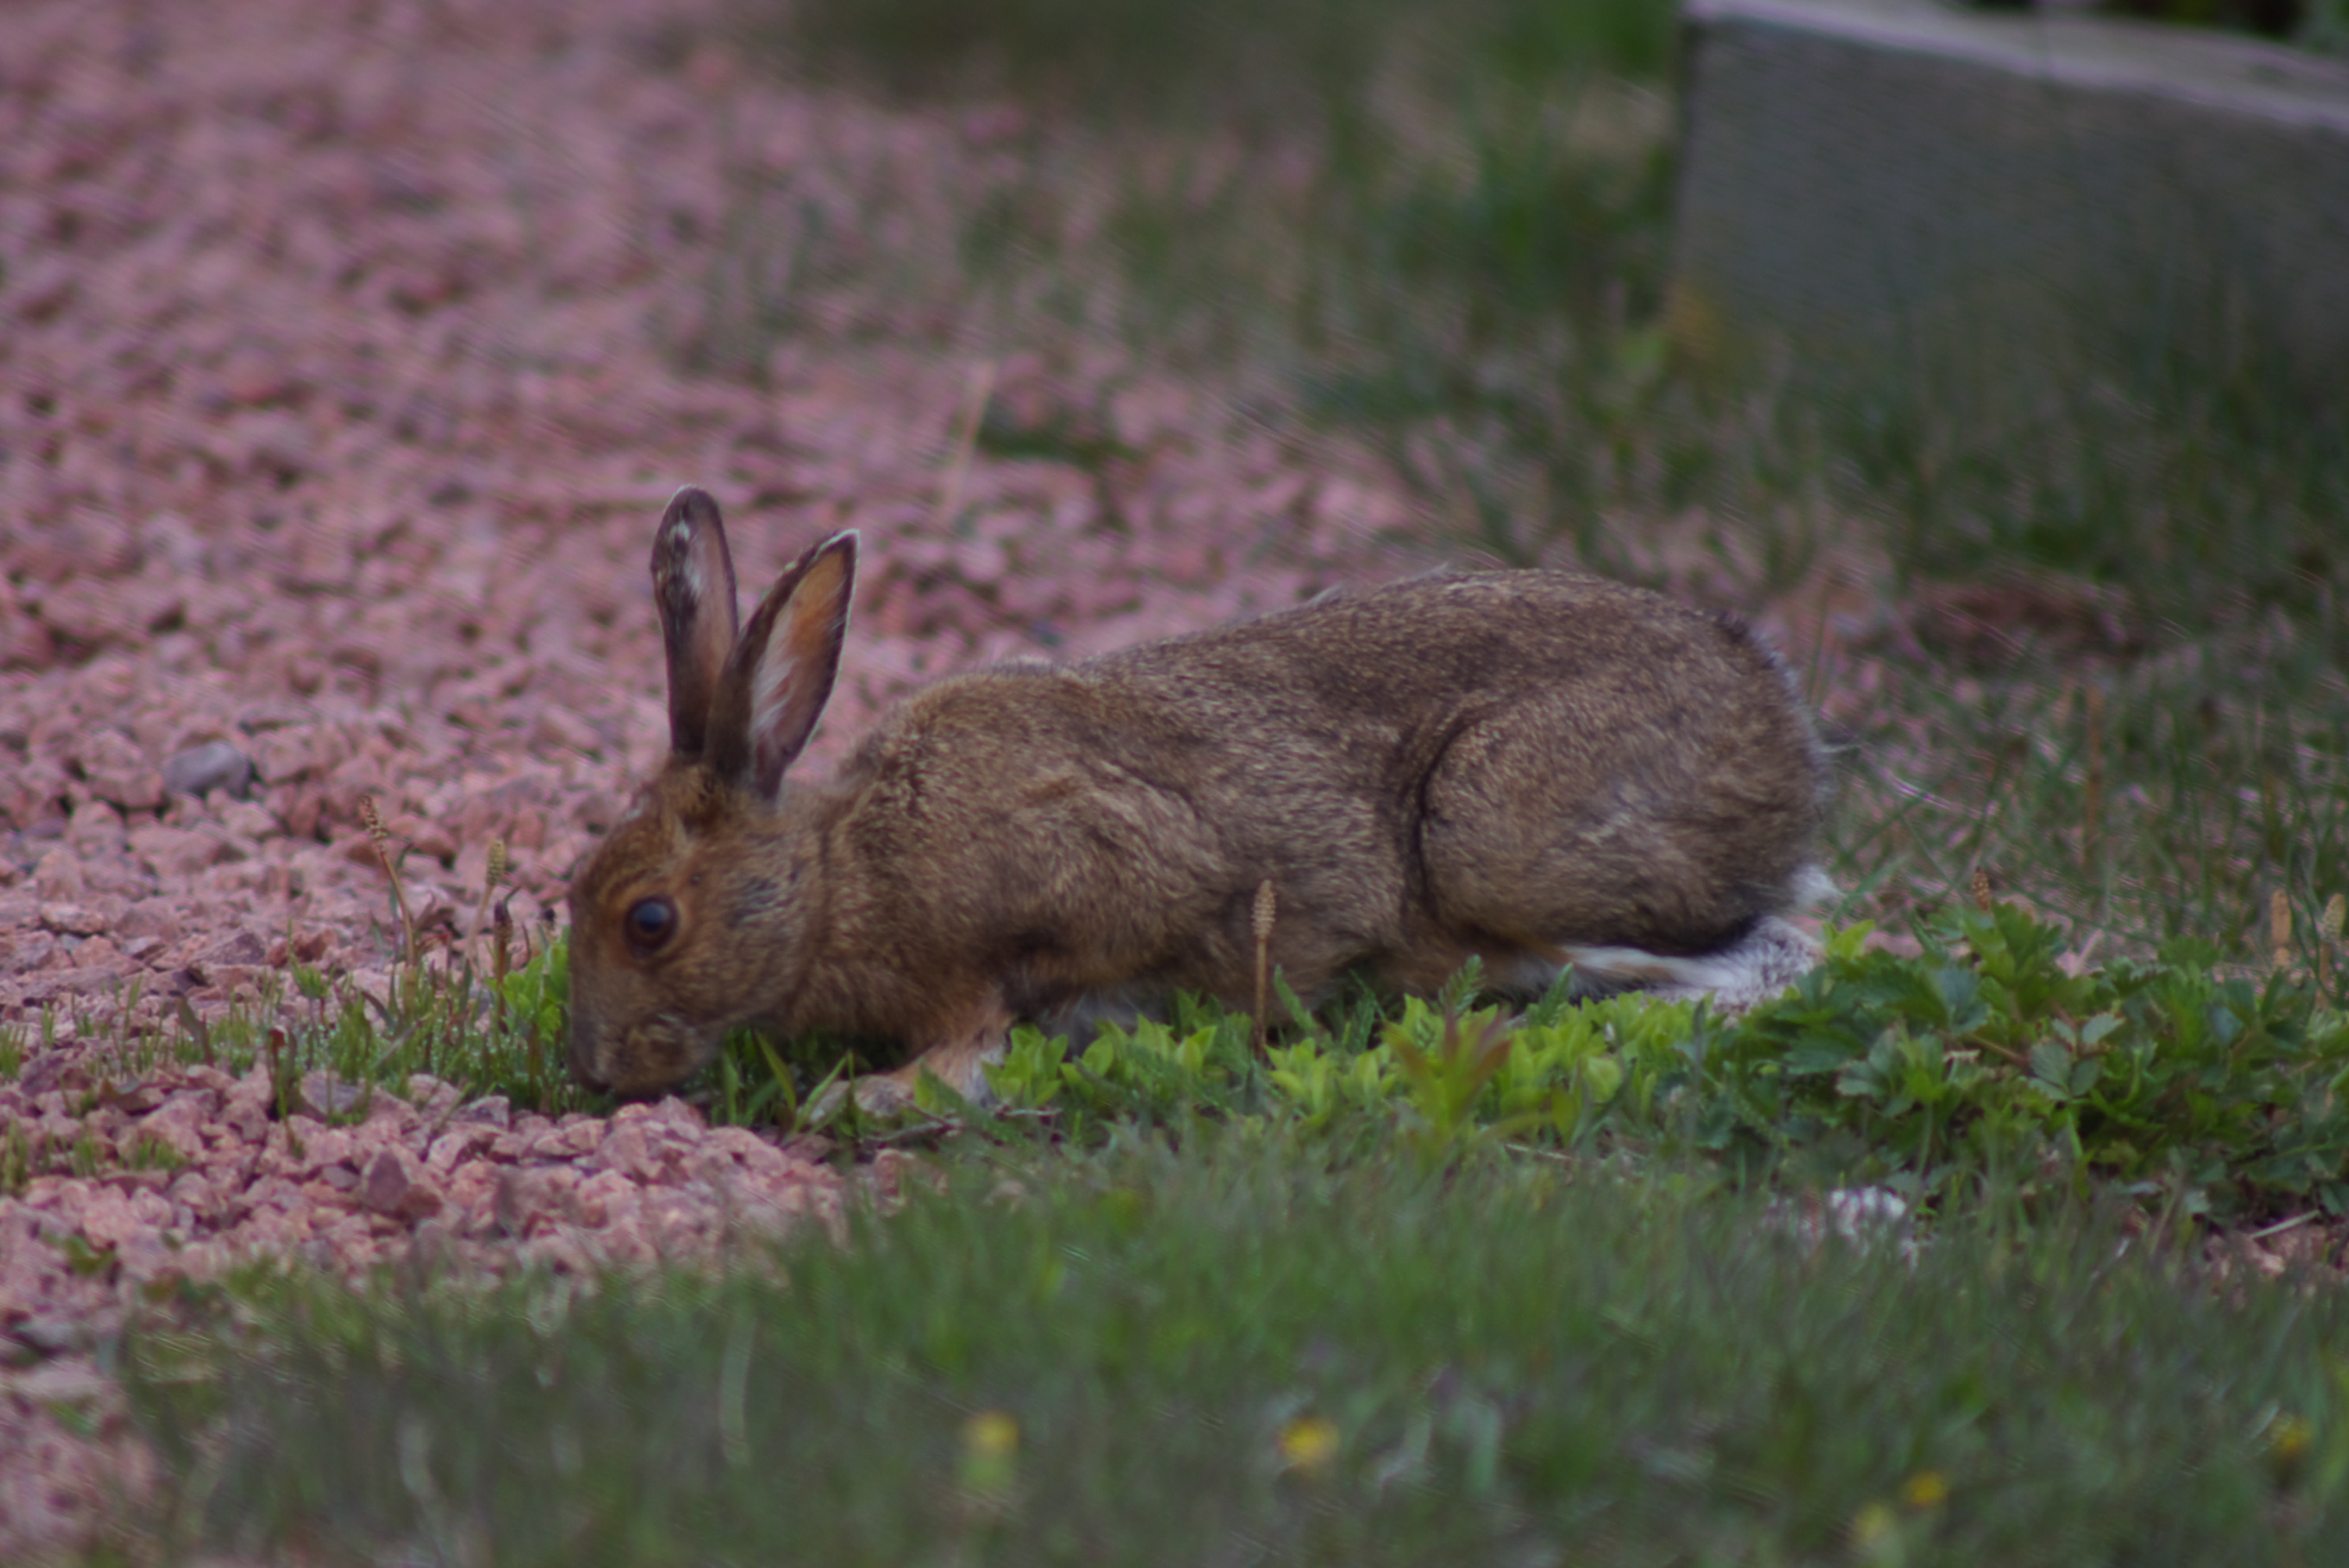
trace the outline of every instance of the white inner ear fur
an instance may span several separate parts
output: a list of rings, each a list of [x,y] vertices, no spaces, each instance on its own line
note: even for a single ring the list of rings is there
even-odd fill
[[[750,727],[752,743],[763,752],[791,701],[798,661],[790,651],[781,627],[771,636],[754,671],[750,696]]]

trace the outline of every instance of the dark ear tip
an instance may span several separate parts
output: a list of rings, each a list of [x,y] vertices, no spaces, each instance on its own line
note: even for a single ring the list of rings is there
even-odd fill
[[[663,519],[665,524],[688,515],[698,523],[717,521],[719,515],[719,504],[709,491],[697,485],[688,484],[677,490],[665,510]]]

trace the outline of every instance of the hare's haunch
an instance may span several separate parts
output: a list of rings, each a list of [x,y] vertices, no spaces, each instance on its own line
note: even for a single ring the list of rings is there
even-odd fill
[[[1011,1021],[1187,988],[1252,1006],[1257,892],[1273,883],[1270,962],[1309,999],[1353,969],[1392,989],[1433,988],[1473,954],[1503,986],[1538,991],[1568,962],[1589,984],[1711,990],[1744,1003],[1786,984],[1815,958],[1810,942],[1779,916],[1821,882],[1813,860],[1829,779],[1811,721],[1777,660],[1744,626],[1604,579],[1530,572],[1434,576],[1330,595],[1263,618],[1058,667],[1027,663],[939,681],[887,715],[827,785],[783,783],[829,696],[846,630],[857,540],[844,532],[802,554],[737,634],[733,575],[716,502],[690,487],[673,500],[657,531],[651,568],[669,669],[671,758],[573,886],[571,1063],[583,1082],[630,1095],[661,1091],[709,1061],[727,1030],[747,1023],[901,1042],[921,1069],[971,1095]]]

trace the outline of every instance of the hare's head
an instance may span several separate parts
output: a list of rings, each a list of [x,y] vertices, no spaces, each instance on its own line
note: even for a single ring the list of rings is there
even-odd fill
[[[672,754],[633,812],[607,839],[571,888],[571,1068],[584,1084],[629,1096],[654,1093],[676,1084],[714,1057],[727,1030],[759,1016],[799,966],[815,854],[779,812],[784,770],[808,740],[833,685],[853,586],[856,535],[837,534],[795,560],[738,634],[733,572],[717,505],[704,490],[687,487],[669,504],[656,538],[650,566],[667,663]]]

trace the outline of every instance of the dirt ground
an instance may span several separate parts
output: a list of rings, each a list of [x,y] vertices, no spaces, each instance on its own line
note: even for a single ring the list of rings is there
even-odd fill
[[[1297,449],[1206,396],[1121,359],[991,350],[878,292],[756,350],[762,374],[691,374],[678,346],[711,340],[712,274],[744,183],[824,194],[984,154],[994,120],[902,117],[781,86],[711,46],[707,6],[669,0],[233,0],[178,8],[135,0],[19,0],[0,12],[0,1022],[52,1027],[0,1094],[0,1131],[52,1158],[0,1204],[0,1560],[81,1541],[136,1463],[103,1357],[129,1304],[255,1255],[357,1272],[422,1248],[566,1267],[697,1255],[838,1206],[834,1169],[669,1103],[556,1124],[420,1079],[348,1129],[271,1114],[266,1077],[186,1067],[129,1078],[91,1051],[112,1015],[217,1016],[294,962],[379,979],[395,953],[388,891],[359,823],[362,799],[378,803],[426,921],[470,930],[493,838],[512,846],[517,918],[538,922],[665,746],[661,671],[645,568],[653,520],[678,483],[704,483],[724,501],[746,594],[812,540],[855,526],[866,550],[852,648],[812,766],[823,767],[881,703],[941,671],[1013,654],[1082,652],[1222,620],[1411,564],[1378,540],[1407,514],[1380,464],[1338,449]],[[1063,407],[1107,425],[1126,453],[1109,471],[968,457],[973,392],[1049,421]]]

